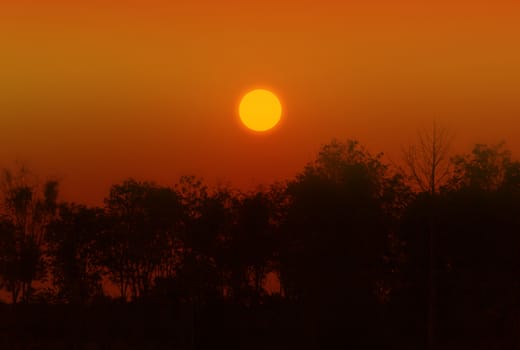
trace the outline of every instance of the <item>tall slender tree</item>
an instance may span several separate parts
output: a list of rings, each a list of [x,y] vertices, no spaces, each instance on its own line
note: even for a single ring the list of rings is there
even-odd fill
[[[429,193],[428,238],[428,283],[429,287],[428,304],[428,321],[427,342],[429,350],[434,348],[434,339],[436,292],[435,241],[435,225],[434,220],[435,212],[435,196],[438,192],[441,186],[445,184],[449,177],[451,166],[449,155],[452,137],[448,129],[440,126],[435,122],[433,122],[432,128],[419,131],[416,144],[410,145],[407,149],[403,149],[403,158],[407,173],[413,184],[417,186],[420,192]]]

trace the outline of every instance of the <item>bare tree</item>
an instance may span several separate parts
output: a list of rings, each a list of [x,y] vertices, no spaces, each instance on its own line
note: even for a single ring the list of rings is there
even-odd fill
[[[417,143],[409,146],[408,149],[403,149],[403,158],[407,172],[411,180],[418,186],[420,191],[430,194],[428,221],[428,282],[429,290],[428,301],[427,342],[429,350],[434,349],[435,322],[436,284],[435,249],[435,230],[434,219],[435,215],[434,196],[438,192],[440,187],[446,182],[451,171],[449,153],[452,139],[452,135],[446,128],[438,126],[436,122],[434,122],[431,130],[424,129],[418,132],[418,136]]]
[[[449,150],[451,145],[452,135],[446,128],[439,126],[434,122],[431,130],[423,129],[418,132],[417,143],[411,145],[407,148],[403,149],[403,159],[408,174],[411,179],[419,188],[422,192],[428,192],[432,195],[438,191],[440,186],[445,183],[450,172]]]

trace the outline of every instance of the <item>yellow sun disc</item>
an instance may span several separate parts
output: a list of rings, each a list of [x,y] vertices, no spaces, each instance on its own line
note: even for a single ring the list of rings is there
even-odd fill
[[[257,89],[249,92],[242,98],[239,107],[239,115],[241,120],[246,127],[255,131],[266,131],[272,128],[280,121],[282,109],[281,104],[276,95],[269,91],[264,89]]]

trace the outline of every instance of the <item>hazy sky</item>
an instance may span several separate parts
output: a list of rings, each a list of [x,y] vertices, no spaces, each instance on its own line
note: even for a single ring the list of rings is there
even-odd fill
[[[473,143],[506,141],[517,157],[520,153],[520,5],[518,1],[282,1],[155,1],[45,1],[1,0],[0,9],[0,166],[11,166],[16,159],[25,162],[41,174],[61,177],[64,198],[99,204],[111,184],[130,176],[172,185],[183,173],[201,175],[211,183],[219,181],[244,188],[293,176],[315,155],[320,145],[334,138],[357,138],[373,152],[384,151],[397,160],[400,146],[411,142],[418,128],[430,126],[434,119],[455,132],[454,150],[468,151]],[[280,126],[262,136],[248,131],[239,123],[237,108],[241,95],[255,87],[271,88],[281,98],[284,114]]]

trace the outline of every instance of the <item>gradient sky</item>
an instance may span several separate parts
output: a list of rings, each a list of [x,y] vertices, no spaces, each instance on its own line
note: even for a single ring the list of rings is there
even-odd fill
[[[400,147],[413,141],[418,129],[430,126],[434,119],[455,133],[453,151],[468,151],[475,142],[493,143],[504,139],[517,157],[520,153],[520,2],[499,0],[479,1],[274,1],[194,1],[89,1],[1,0],[0,11],[0,166],[11,166],[15,160],[24,162],[44,177],[50,175],[62,179],[63,199],[100,204],[110,185],[129,176],[173,185],[181,174],[200,174],[211,184],[219,182],[244,189],[291,177],[313,158],[320,145],[334,138],[357,138],[373,152],[384,151],[393,159],[398,159]],[[280,97],[285,112],[282,121],[276,129],[260,136],[247,130],[240,124],[237,112],[240,96],[254,87],[270,88]]]

